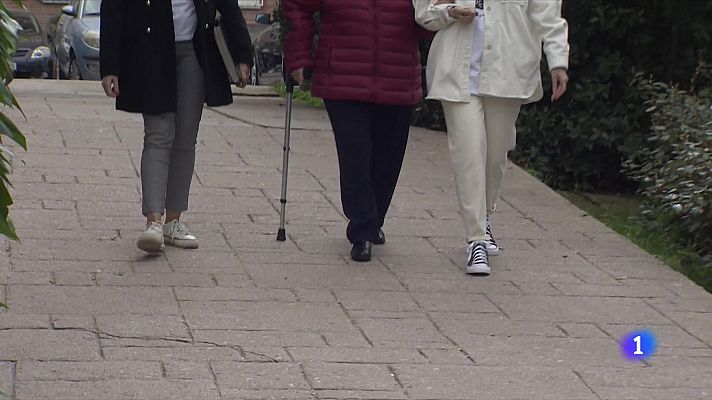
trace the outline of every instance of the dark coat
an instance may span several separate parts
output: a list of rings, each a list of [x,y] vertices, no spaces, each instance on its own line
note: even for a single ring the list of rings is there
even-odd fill
[[[103,0],[101,7],[100,60],[101,76],[118,75],[120,93],[116,102],[116,108],[125,111],[152,114],[176,111],[177,105],[176,58],[172,8],[170,0]],[[197,26],[193,41],[197,58],[202,68],[206,91],[206,101],[209,106],[227,105],[233,101],[228,76],[214,38],[216,8],[222,15],[222,26],[228,39],[231,53],[236,62],[252,65],[251,42],[244,18],[236,0],[194,0],[197,17]]]
[[[360,101],[378,104],[401,105],[413,105],[422,99],[421,71],[418,39],[427,34],[416,24],[412,0],[282,0],[285,15],[292,29],[287,33],[285,47],[285,59],[287,71],[313,67],[312,94],[326,99]],[[316,11],[320,11],[320,30],[318,47],[313,60],[311,47],[314,28],[312,16]]]

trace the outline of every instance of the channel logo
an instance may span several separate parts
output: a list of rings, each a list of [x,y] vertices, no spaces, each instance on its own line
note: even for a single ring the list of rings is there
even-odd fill
[[[620,348],[623,357],[630,360],[645,360],[653,356],[657,349],[657,339],[651,330],[644,329],[631,332],[623,336],[620,342]]]

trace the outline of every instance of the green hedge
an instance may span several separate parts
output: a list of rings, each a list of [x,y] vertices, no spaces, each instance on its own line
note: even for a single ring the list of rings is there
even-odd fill
[[[694,85],[688,90],[682,90],[678,87],[649,82],[642,84],[656,94],[647,103],[652,119],[652,129],[643,147],[626,162],[625,171],[640,184],[645,210],[650,222],[672,231],[683,241],[693,244],[703,256],[712,257],[712,89],[709,85],[712,68],[704,65],[695,82],[707,81],[702,86]]]
[[[11,187],[10,172],[13,155],[12,149],[5,144],[5,139],[16,143],[23,149],[27,150],[26,138],[6,113],[11,109],[17,109],[23,113],[9,86],[13,78],[11,66],[16,48],[17,35],[20,25],[12,19],[4,1],[0,3],[0,103],[4,106],[0,110],[0,234],[14,240],[19,240],[14,227],[9,217],[10,207],[14,204],[9,188]],[[22,6],[21,2],[17,0],[13,3]]]
[[[636,187],[621,170],[622,163],[642,146],[650,126],[650,116],[645,113],[644,101],[650,96],[647,87],[639,85],[641,72],[652,75],[658,81],[688,83],[699,60],[708,58],[711,41],[712,2],[682,0],[673,2],[658,0],[613,0],[607,1],[572,1],[565,3],[564,14],[570,24],[571,59],[570,64],[571,85],[568,93],[560,102],[552,104],[547,100],[525,107],[518,124],[518,148],[513,155],[514,160],[537,174],[548,184],[556,188],[618,192],[632,192]],[[546,88],[549,84],[548,73],[544,72]]]

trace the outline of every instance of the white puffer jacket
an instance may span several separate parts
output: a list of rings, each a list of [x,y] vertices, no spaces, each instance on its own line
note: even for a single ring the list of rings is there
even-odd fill
[[[568,24],[561,16],[562,0],[484,0],[485,25],[484,44],[479,87],[480,95],[520,99],[524,102],[532,102],[541,99],[543,95],[540,66],[542,46],[550,69],[561,68],[568,69],[569,46],[568,41]],[[417,22],[426,29],[437,32],[430,48],[426,73],[429,99],[463,102],[470,102],[470,67],[474,36],[474,23],[465,23],[454,20],[447,15],[448,4],[434,6],[435,0],[413,0]]]

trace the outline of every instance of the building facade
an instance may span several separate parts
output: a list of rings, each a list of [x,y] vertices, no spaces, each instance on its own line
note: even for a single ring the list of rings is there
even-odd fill
[[[61,12],[62,7],[68,4],[68,0],[23,0],[24,7],[34,14],[37,18],[44,33],[48,33],[50,22],[51,19],[57,17]],[[21,9],[13,2],[6,1],[4,2],[10,11]]]

